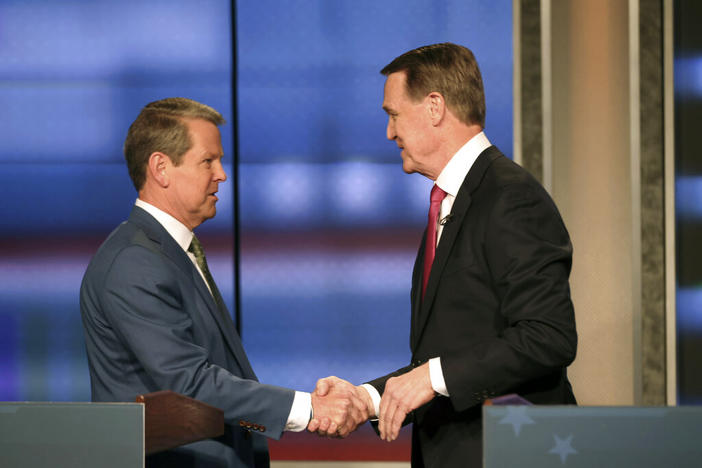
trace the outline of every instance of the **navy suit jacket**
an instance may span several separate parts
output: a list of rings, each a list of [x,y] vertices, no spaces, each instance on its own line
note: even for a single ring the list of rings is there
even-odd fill
[[[459,191],[437,248],[423,302],[421,298],[424,240],[420,245],[413,272],[411,297],[412,309],[410,343],[412,362],[409,366],[370,382],[382,394],[387,378],[406,372],[434,357],[440,357],[449,397],[437,397],[411,414],[406,422],[413,422],[412,467],[482,467],[482,435],[481,404],[488,398],[514,392],[537,404],[574,404],[575,400],[565,370],[575,357],[577,337],[568,280],[572,258],[572,249],[568,233],[550,196],[534,178],[492,146],[481,153],[469,171]]]
[[[283,432],[294,398],[293,390],[258,383],[224,303],[214,299],[189,257],[161,225],[143,209],[134,207],[128,220],[120,225],[101,246],[88,266],[81,286],[80,301],[89,366],[93,402],[134,402],[136,395],[162,390],[171,390],[223,409],[226,427],[224,437],[187,445],[176,450],[147,458],[147,466],[230,467],[268,466],[267,437],[279,438]]]

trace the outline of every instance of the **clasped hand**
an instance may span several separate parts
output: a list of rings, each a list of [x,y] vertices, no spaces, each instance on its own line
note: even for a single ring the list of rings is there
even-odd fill
[[[429,365],[425,363],[409,372],[387,380],[380,404],[379,411],[379,421],[378,428],[381,439],[390,442],[398,438],[399,432],[408,413],[434,399],[435,393],[431,385]]]
[[[311,395],[313,412],[313,418],[308,425],[308,431],[317,432],[320,436],[345,437],[352,432],[361,424],[374,415],[373,403],[367,391],[363,388],[336,377],[331,376],[318,381],[314,391]]]
[[[376,416],[372,400],[366,389],[361,386],[355,386],[344,380],[333,376],[319,380],[312,395],[312,403],[314,415],[308,426],[308,430],[323,436],[338,437],[345,437],[368,419]],[[424,364],[400,376],[388,379],[381,399],[378,417],[378,429],[382,440],[390,442],[397,439],[403,422],[408,413],[433,399],[435,394],[431,384],[428,364]]]

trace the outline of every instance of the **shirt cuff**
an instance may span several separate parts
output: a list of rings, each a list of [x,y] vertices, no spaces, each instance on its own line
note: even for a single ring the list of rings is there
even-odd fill
[[[370,419],[377,419],[379,412],[379,408],[381,397],[376,388],[369,384],[364,384],[361,386],[367,390],[371,398],[373,404],[374,410],[374,417]]]
[[[448,397],[449,395],[444,378],[441,364],[440,357],[436,357],[429,360],[429,369],[431,385],[434,391],[439,394]]]
[[[292,405],[285,427],[285,431],[300,432],[305,430],[310,420],[312,407],[311,400],[311,394],[306,392],[295,391],[295,393]]]

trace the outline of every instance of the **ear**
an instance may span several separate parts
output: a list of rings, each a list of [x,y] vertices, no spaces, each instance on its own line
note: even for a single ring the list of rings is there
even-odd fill
[[[445,100],[441,94],[437,92],[431,92],[427,97],[428,103],[428,107],[432,124],[434,126],[438,126],[444,118],[446,110]]]
[[[159,152],[154,152],[149,157],[147,165],[147,171],[149,176],[160,186],[164,188],[168,187],[169,183],[168,170],[172,165],[170,159],[166,154]]]

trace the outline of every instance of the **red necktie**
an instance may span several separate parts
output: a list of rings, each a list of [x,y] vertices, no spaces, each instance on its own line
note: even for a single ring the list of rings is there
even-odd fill
[[[430,206],[428,218],[428,222],[424,255],[422,298],[423,300],[426,289],[431,268],[435,256],[435,252],[437,241],[437,226],[441,203],[447,194],[435,184],[431,190],[430,201]]]

